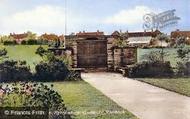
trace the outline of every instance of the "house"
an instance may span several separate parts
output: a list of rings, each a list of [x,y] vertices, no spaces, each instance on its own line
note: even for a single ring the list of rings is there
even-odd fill
[[[121,34],[123,34],[123,38],[124,36],[125,38],[128,43],[126,43],[130,46],[141,47],[149,46],[151,44],[151,40],[161,33],[159,30],[155,30],[154,32],[153,30],[150,32],[145,31],[143,32],[128,32],[128,31],[124,33],[123,33],[116,31],[112,33],[113,38],[115,38],[119,36]]]
[[[176,42],[177,38],[180,37],[184,37],[185,39],[186,44],[189,44],[190,46],[190,31],[180,31],[178,28],[176,31],[172,31],[171,34],[171,38],[173,42]]]
[[[10,36],[14,38],[17,43],[19,44],[29,35],[26,33],[20,34],[10,33]]]

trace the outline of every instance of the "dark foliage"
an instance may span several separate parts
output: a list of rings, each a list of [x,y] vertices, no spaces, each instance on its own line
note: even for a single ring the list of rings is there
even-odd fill
[[[4,100],[6,100],[1,103],[1,106],[13,106],[13,104],[11,103],[14,103],[15,106],[18,105],[25,107],[39,107],[44,108],[50,111],[52,113],[49,113],[49,119],[71,119],[71,115],[69,115],[63,100],[60,94],[54,90],[53,89],[53,85],[49,86],[46,85],[42,83],[38,83],[34,82],[35,83],[26,82],[22,82],[20,83],[15,83],[9,84],[6,86],[1,86],[0,89],[4,91],[4,95],[3,93],[2,98]],[[65,114],[58,114],[54,113],[54,111],[58,111],[65,112]],[[15,98],[14,102],[13,102],[9,102],[14,100],[8,100],[13,97]]]
[[[2,51],[0,48],[0,57],[8,55],[7,54],[7,50],[6,49],[2,49]]]
[[[177,52],[178,58],[180,58],[184,61],[188,61],[190,57],[190,48],[183,45],[181,45],[180,47],[179,45]]]
[[[35,79],[42,81],[61,81],[66,80],[67,75],[68,77],[69,71],[63,61],[57,60],[53,60],[55,61],[45,62],[41,62],[40,64],[36,65],[35,69],[36,69]]]
[[[12,40],[14,41],[5,41],[4,40],[3,45],[16,45],[17,44],[16,40]]]
[[[22,45],[26,45],[28,43],[24,40],[22,40],[21,43]]]
[[[190,75],[190,62],[182,63],[183,62],[178,62],[177,65],[177,75],[180,76],[185,77],[189,77]]]
[[[130,77],[137,78],[154,77],[170,77],[174,75],[174,73],[172,68],[170,64],[170,62],[142,62],[144,63],[140,63],[133,66],[128,69],[128,74],[126,74]]]
[[[32,74],[30,71],[30,69],[27,65],[26,67],[26,62],[24,61],[5,61],[1,63],[0,64],[0,68],[1,66],[0,73],[0,82],[7,82],[22,81],[26,81],[31,80]]]
[[[37,48],[35,54],[37,54],[41,56],[41,57],[45,55],[46,52],[47,54],[47,50],[46,50],[42,47],[41,46]]]
[[[37,45],[38,44],[37,40],[30,39],[27,41],[27,45]]]

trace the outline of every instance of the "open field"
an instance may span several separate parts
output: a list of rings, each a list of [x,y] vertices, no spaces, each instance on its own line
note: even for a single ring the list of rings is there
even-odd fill
[[[175,92],[176,92],[180,94],[185,95],[190,97],[190,78],[185,78],[169,79],[158,79],[147,78],[143,79],[137,79],[140,81],[156,86],[162,88]]]
[[[102,113],[104,114],[96,114],[88,115],[82,114],[76,115],[75,119],[93,119],[91,118],[98,119],[137,119],[136,117],[126,110],[125,110],[119,106],[114,102],[104,95],[99,91],[94,88],[87,83],[83,81],[78,81],[76,82],[54,82],[54,89],[59,92],[59,93],[63,98],[67,108],[72,111],[81,113],[90,112]],[[110,113],[114,112],[115,111],[125,111],[125,113],[119,114],[113,114],[103,113],[105,111],[110,111]],[[46,83],[49,85],[52,83]]]

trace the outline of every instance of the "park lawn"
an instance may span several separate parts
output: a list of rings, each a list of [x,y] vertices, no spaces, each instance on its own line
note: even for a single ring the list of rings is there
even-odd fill
[[[180,60],[181,59],[177,58],[177,48],[164,48],[164,53],[165,51],[166,55],[164,58],[165,61],[170,61],[172,67],[175,67]],[[139,62],[146,61],[141,57],[145,54],[148,54],[152,51],[161,51],[161,48],[154,48],[146,49],[138,48],[137,53],[138,54],[137,57],[137,61]]]
[[[56,82],[52,84],[54,84],[54,88],[63,98],[65,104],[68,109],[77,113],[77,112],[80,114],[76,114],[74,117],[74,118],[79,119],[138,119],[135,116],[126,110],[119,106],[114,102],[93,87],[91,86],[87,83],[83,81],[78,81],[74,82],[70,81],[72,82]],[[98,114],[86,115],[80,113],[91,112],[98,112],[96,113],[103,112],[104,111],[124,111],[124,113],[116,114],[107,114],[109,113],[102,114]],[[48,83],[49,86],[52,83]]]
[[[8,59],[13,60],[20,60],[24,61],[25,60],[32,70],[33,72],[35,68],[36,63],[37,65],[41,60],[42,62],[42,59],[39,55],[35,54],[36,49],[40,46],[38,45],[11,45],[7,46],[3,45],[0,45],[0,48],[6,48],[8,53],[8,55],[7,53]],[[49,47],[47,45],[43,45],[44,49],[45,48]]]
[[[190,78],[184,78],[168,79],[156,79],[147,78],[143,79],[137,79],[140,81],[156,86],[162,88],[175,92],[179,93],[180,94],[185,95],[190,97]]]

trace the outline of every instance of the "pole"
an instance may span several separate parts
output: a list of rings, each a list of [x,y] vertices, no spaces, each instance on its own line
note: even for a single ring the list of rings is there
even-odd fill
[[[67,0],[65,0],[65,31],[64,35],[65,33],[64,44],[64,48],[66,48],[66,41],[67,29]]]

